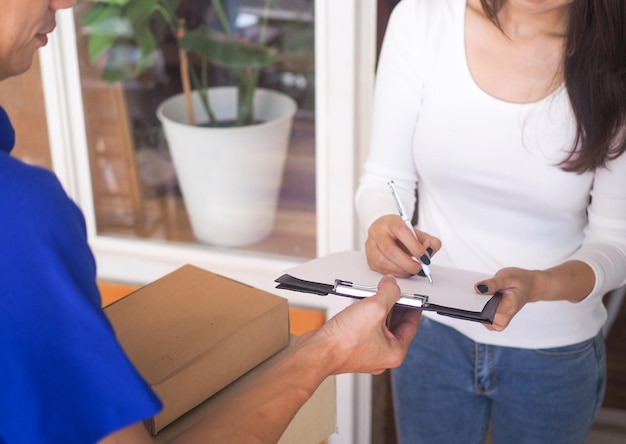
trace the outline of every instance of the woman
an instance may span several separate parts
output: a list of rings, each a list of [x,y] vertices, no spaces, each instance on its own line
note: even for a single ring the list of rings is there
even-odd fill
[[[401,277],[419,273],[420,265],[413,260],[433,248],[435,264],[490,273],[494,277],[476,284],[476,293],[503,294],[493,325],[484,325],[425,313],[404,365],[391,373],[400,442],[412,443],[482,443],[489,423],[495,443],[582,443],[602,402],[605,383],[604,346],[600,331],[607,314],[600,300],[605,293],[626,283],[626,95],[626,6],[623,0],[402,0],[391,15],[378,65],[371,152],[355,199],[361,223],[369,231],[365,246],[371,268]],[[414,208],[417,187],[418,242],[398,217],[386,182],[393,178],[406,208]]]
[[[13,128],[4,110],[0,108],[0,303],[0,443],[143,443],[154,442],[141,422],[159,412],[161,403],[124,354],[102,309],[96,281],[96,264],[89,248],[83,215],[51,172],[22,162],[10,156],[15,140]],[[379,372],[400,364],[416,331],[419,313],[413,310],[395,315],[391,327],[387,327],[386,320],[399,296],[399,289],[391,277],[381,279],[379,294],[369,299],[352,305],[325,324],[320,330],[303,335],[289,351],[260,377],[257,384],[246,389],[174,440],[186,444],[194,442],[208,443],[276,442],[295,414],[327,376],[347,372]],[[76,0],[3,0],[0,4],[0,80],[22,73],[30,67],[35,51],[46,44],[55,24],[55,11],[73,6]]]

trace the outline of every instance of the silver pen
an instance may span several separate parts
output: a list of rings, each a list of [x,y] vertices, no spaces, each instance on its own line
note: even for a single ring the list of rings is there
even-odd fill
[[[396,189],[395,184],[393,180],[389,180],[387,183],[391,190],[393,196],[395,200],[399,214],[405,224],[411,231],[417,240],[417,235],[413,226],[410,218],[405,211]],[[429,266],[421,261],[418,261],[421,266],[423,271],[430,283],[433,283],[433,281]],[[418,260],[414,258],[416,261]]]

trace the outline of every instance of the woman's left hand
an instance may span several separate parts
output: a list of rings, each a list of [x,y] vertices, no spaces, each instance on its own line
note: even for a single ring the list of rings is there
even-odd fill
[[[479,282],[475,286],[476,292],[480,294],[491,294],[500,293],[502,297],[497,309],[492,325],[484,324],[489,330],[500,331],[504,330],[509,324],[511,320],[522,308],[526,303],[538,300],[536,295],[540,294],[539,287],[542,281],[541,277],[543,272],[535,270],[534,271],[511,267],[499,270],[493,278]]]
[[[573,303],[579,302],[591,294],[595,284],[595,273],[589,265],[581,261],[571,260],[557,266],[543,270],[529,270],[511,267],[502,269],[495,274],[493,278],[476,283],[475,289],[478,294],[503,294],[492,325],[485,325],[489,330],[503,331],[509,324],[512,318],[529,302],[566,300]]]

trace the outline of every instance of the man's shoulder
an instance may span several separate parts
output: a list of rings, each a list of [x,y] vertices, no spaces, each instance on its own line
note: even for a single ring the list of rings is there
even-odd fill
[[[3,229],[11,231],[11,227],[23,232],[29,229],[38,230],[47,227],[44,232],[53,227],[60,228],[73,221],[80,211],[74,202],[70,199],[56,175],[49,170],[38,166],[30,165],[12,157],[0,153],[0,214],[6,215],[3,221]]]
[[[41,199],[48,200],[54,196],[63,198],[67,196],[60,182],[55,174],[51,171],[45,168],[38,166],[29,164],[21,160],[4,153],[0,153],[0,189],[5,198],[11,196],[20,200],[27,197],[36,200]]]

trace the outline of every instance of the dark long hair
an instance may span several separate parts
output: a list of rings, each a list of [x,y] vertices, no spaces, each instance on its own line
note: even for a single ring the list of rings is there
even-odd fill
[[[576,121],[576,135],[572,150],[566,159],[560,165],[563,170],[582,173],[604,167],[609,161],[618,157],[626,151],[626,0],[574,0],[571,6],[563,62],[563,68],[565,83]],[[506,0],[480,0],[485,14],[500,28],[496,15]]]

